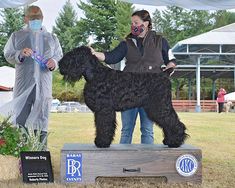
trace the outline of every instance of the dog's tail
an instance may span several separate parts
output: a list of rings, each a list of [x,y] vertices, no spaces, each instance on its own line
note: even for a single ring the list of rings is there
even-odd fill
[[[166,73],[169,77],[174,73],[174,68],[172,66],[171,68],[166,69],[162,72]]]

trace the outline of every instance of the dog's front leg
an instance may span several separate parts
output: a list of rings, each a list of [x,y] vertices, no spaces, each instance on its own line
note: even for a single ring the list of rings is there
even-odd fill
[[[95,145],[100,148],[105,148],[109,147],[114,138],[116,126],[116,112],[111,109],[107,109],[105,108],[97,112],[95,112],[95,120],[96,132]]]

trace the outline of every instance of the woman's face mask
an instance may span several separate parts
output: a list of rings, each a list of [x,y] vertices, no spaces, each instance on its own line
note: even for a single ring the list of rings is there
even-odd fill
[[[140,35],[145,29],[144,25],[142,23],[140,26],[136,26],[132,24],[131,27],[131,33],[136,36]]]
[[[144,32],[146,28],[145,27],[144,22],[139,16],[135,15],[131,17],[131,21],[132,25],[131,26],[131,33],[136,36],[138,36],[143,32]]]
[[[31,30],[35,32],[40,30],[42,27],[42,20],[38,19],[34,19],[36,20],[30,20],[29,23],[29,27]]]

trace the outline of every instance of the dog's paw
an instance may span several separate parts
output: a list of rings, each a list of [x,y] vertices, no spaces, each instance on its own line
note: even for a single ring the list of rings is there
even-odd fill
[[[180,147],[183,143],[178,141],[168,140],[166,138],[163,140],[163,144],[168,146],[170,148],[176,148]]]
[[[171,143],[173,144],[168,144],[168,147],[171,148],[177,148],[181,146],[183,144]]]
[[[109,148],[110,147],[110,143],[99,141],[95,140],[95,142],[94,142],[96,146],[96,147],[101,148]]]

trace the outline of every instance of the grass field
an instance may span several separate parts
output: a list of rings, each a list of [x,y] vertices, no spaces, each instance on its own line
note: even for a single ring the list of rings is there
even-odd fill
[[[124,181],[117,181],[113,180],[101,181],[97,183],[96,187],[148,187],[180,187],[184,188],[188,187],[192,188],[196,187],[211,188],[231,188],[235,187],[235,113],[224,114],[226,113],[219,114],[215,113],[178,113],[180,118],[186,125],[188,129],[187,132],[191,136],[185,143],[201,148],[203,157],[202,164],[203,181],[202,186],[198,186],[190,184],[186,185],[157,185],[144,180],[138,181],[134,180]],[[93,143],[95,130],[94,125],[93,114],[89,113],[66,113],[62,114],[51,114],[50,119],[49,132],[50,130],[49,141],[49,149],[51,153],[55,179],[55,184],[25,185],[19,179],[15,182],[8,182],[0,183],[0,187],[20,187],[25,188],[38,187],[42,188],[47,187],[66,187],[66,186],[59,183],[60,175],[60,150],[63,146],[64,143]],[[162,133],[160,129],[155,126],[154,133],[155,139],[155,143],[158,144],[162,143]],[[120,120],[120,114],[118,114],[117,120],[118,124],[118,128],[116,132],[114,143],[119,143],[121,125]],[[134,133],[133,143],[140,143],[140,136],[139,125],[138,123]],[[79,187],[77,185],[67,185],[67,187]],[[81,186],[84,187],[95,187],[92,185]]]

